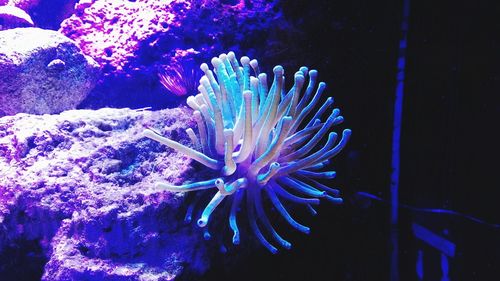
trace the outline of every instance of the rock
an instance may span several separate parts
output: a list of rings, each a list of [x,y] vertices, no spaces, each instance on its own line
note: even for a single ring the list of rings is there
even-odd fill
[[[188,158],[141,135],[146,126],[186,144],[190,143],[184,128],[193,126],[190,109],[184,108],[149,111],[125,109],[75,110],[66,111],[58,115],[35,115],[21,114],[0,118],[0,254],[9,248],[31,241],[32,253],[45,256],[43,280],[171,280],[185,271],[202,272],[208,268],[207,243],[198,227],[182,222],[186,209],[183,203],[185,194],[172,193],[155,188],[153,183],[160,180],[178,183],[193,177],[195,172]],[[1,265],[0,274],[8,280],[13,268]],[[11,267],[24,268],[23,257],[18,261],[10,261]]]
[[[3,29],[8,29],[18,27],[34,26],[45,29],[58,30],[62,21],[66,19],[72,15],[74,10],[74,5],[80,0],[0,0],[0,6],[10,6],[15,8],[23,14],[22,20],[30,25],[19,25],[9,26]],[[6,24],[2,24],[2,17],[0,12],[0,26],[2,25],[6,26]],[[16,18],[20,18],[19,17],[16,13]],[[8,13],[9,16],[12,13]],[[1,26],[0,30],[2,30]]]
[[[23,10],[17,7],[13,6],[0,6],[0,30],[12,29],[12,28],[33,26],[34,24],[30,16]]]
[[[77,42],[85,53],[95,58],[99,64],[105,68],[105,73],[112,71],[122,73],[127,70],[127,63],[132,59],[142,43],[149,44],[145,41],[153,35],[167,32],[174,25],[180,25],[181,19],[185,17],[187,11],[190,7],[190,2],[185,0],[151,1],[134,1],[122,0],[114,1],[84,0],[76,4],[74,15],[62,22],[60,31]],[[138,12],[142,16],[137,16]]]
[[[35,114],[52,114],[75,108],[96,85],[99,74],[99,67],[93,59],[84,55],[76,44],[70,39],[55,31],[36,28],[17,28],[0,31],[0,77],[0,116],[7,115],[13,115],[21,112]]]
[[[85,108],[98,108],[103,106],[122,107],[131,107],[140,103],[140,106],[152,106],[164,102],[158,98],[165,95],[174,96],[175,92],[170,89],[165,89],[159,81],[158,74],[165,72],[176,84],[196,86],[201,75],[199,65],[203,62],[209,62],[213,55],[232,50],[239,54],[268,59],[259,52],[269,51],[267,46],[276,46],[276,41],[289,31],[288,25],[282,14],[280,0],[236,1],[192,0],[140,1],[118,0],[114,1],[98,0],[83,0],[76,4],[73,15],[61,23],[60,32],[77,42],[84,52],[94,58],[103,67],[103,81],[92,91],[92,95],[84,104]],[[128,90],[127,99],[123,99],[121,85],[125,85]],[[189,88],[181,92],[187,95],[195,94],[196,89]],[[154,102],[144,105],[145,96]],[[180,79],[176,73],[182,73]],[[164,103],[172,104],[171,100]]]
[[[76,4],[74,14],[62,23],[60,31],[77,42],[85,53],[95,58],[105,69],[105,73],[130,73],[138,68],[147,69],[156,61],[169,65],[200,54],[211,60],[212,54],[226,51],[235,44],[240,44],[254,36],[258,36],[262,40],[275,29],[275,25],[283,23],[278,1],[268,1],[260,0],[245,4],[246,1],[184,0],[152,1],[139,1],[119,0],[115,1],[97,0],[83,0]]]
[[[39,4],[40,0],[5,0],[3,1],[8,2],[9,5],[15,6],[25,11],[28,11]]]

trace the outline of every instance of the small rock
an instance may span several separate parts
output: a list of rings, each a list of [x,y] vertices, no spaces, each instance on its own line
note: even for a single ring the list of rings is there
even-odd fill
[[[65,69],[65,62],[59,59],[54,59],[56,60],[52,60],[47,66],[48,69],[50,70],[57,71],[61,71]]]
[[[20,112],[34,114],[52,114],[75,108],[96,85],[100,70],[98,64],[91,58],[84,55],[76,44],[70,39],[56,31],[33,28],[17,28],[0,31],[0,85],[0,116],[7,115],[13,115]]]

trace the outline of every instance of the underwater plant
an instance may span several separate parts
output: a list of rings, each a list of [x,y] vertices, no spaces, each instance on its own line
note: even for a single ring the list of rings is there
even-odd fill
[[[199,94],[187,98],[187,103],[194,111],[193,115],[198,127],[197,133],[190,127],[186,131],[192,142],[194,149],[162,136],[149,129],[145,130],[144,135],[184,154],[220,174],[217,178],[177,186],[164,182],[157,183],[156,187],[172,191],[181,192],[210,189],[217,190],[197,221],[198,226],[206,227],[213,212],[224,199],[232,201],[229,210],[229,225],[233,233],[232,242],[238,245],[240,241],[240,233],[237,221],[237,214],[241,206],[245,202],[249,225],[257,239],[274,254],[279,250],[266,238],[261,230],[262,225],[280,246],[289,249],[292,245],[279,235],[272,225],[264,207],[264,198],[293,228],[308,234],[310,229],[295,220],[285,206],[283,200],[305,206],[314,213],[313,205],[320,204],[320,197],[337,204],[342,202],[338,191],[320,183],[317,179],[331,179],[335,177],[335,171],[320,171],[346,146],[352,130],[344,129],[339,142],[337,133],[330,131],[332,127],[344,121],[338,108],[332,110],[333,98],[329,96],[320,107],[315,109],[327,85],[323,82],[317,83],[318,71],[302,67],[295,73],[293,86],[287,93],[284,88],[284,70],[282,66],[274,66],[274,81],[268,88],[267,75],[260,72],[257,60],[242,56],[239,63],[233,52],[212,58],[213,72],[205,62],[200,67],[205,75],[200,79]],[[330,111],[326,121],[320,121],[326,111]],[[325,136],[327,140],[324,144],[319,144]],[[309,81],[305,87],[306,76]]]
[[[182,63],[175,63],[164,67],[159,71],[158,76],[160,83],[171,93],[177,96],[184,96],[196,90],[196,81],[199,77],[197,77],[195,71],[194,62],[189,61]]]

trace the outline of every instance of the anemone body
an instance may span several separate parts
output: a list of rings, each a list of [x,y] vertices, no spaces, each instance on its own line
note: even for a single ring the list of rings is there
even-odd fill
[[[200,67],[204,74],[200,81],[197,95],[188,97],[187,103],[194,111],[193,115],[197,123],[197,133],[191,127],[186,130],[192,141],[192,148],[164,137],[150,130],[143,132],[146,136],[181,152],[218,173],[218,178],[177,186],[164,182],[156,183],[157,187],[172,191],[180,192],[209,189],[217,190],[197,221],[198,226],[206,227],[214,210],[225,200],[232,200],[228,218],[229,225],[233,233],[232,242],[239,245],[240,235],[237,219],[240,206],[245,202],[249,225],[257,239],[269,250],[275,254],[278,250],[275,243],[284,248],[290,248],[291,244],[280,236],[273,226],[263,206],[264,196],[287,223],[299,231],[309,233],[310,229],[296,221],[287,210],[283,201],[303,205],[315,213],[312,206],[320,203],[320,197],[337,204],[342,202],[337,190],[321,184],[317,179],[330,179],[336,176],[334,171],[323,171],[329,160],[344,148],[351,134],[350,129],[345,129],[340,137],[330,129],[344,121],[339,109],[332,109],[333,98],[329,97],[322,105],[317,106],[326,87],[324,82],[317,83],[317,71],[302,67],[295,73],[293,87],[287,92],[284,88],[285,81],[284,70],[280,65],[273,68],[273,83],[268,86],[266,73],[260,73],[257,60],[251,60],[245,56],[238,61],[233,52],[212,58],[213,71],[204,63]]]

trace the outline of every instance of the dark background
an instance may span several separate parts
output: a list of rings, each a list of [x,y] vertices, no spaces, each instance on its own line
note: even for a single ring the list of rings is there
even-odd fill
[[[214,267],[205,277],[212,280],[267,280],[390,280],[390,206],[388,202],[372,201],[355,194],[359,191],[369,192],[386,200],[390,200],[391,149],[394,103],[403,1],[375,1],[365,0],[343,1],[301,1],[283,1],[285,16],[304,32],[299,37],[290,39],[302,64],[317,68],[347,120],[343,126],[353,129],[353,135],[347,149],[333,161],[338,177],[331,183],[343,191],[345,203],[342,207],[322,203],[317,217],[300,219],[313,228],[310,235],[295,234],[290,228],[285,232],[293,244],[293,250],[281,252],[276,256],[267,253],[265,249],[256,250],[245,262],[226,267]],[[496,1],[453,1],[411,0],[410,9],[404,92],[401,145],[400,203],[419,208],[434,208],[449,209],[493,223],[500,223],[500,182],[498,178],[500,104],[498,99],[500,72],[500,9]],[[424,252],[423,280],[441,280],[441,263],[438,251],[414,237],[411,226],[414,221],[456,244],[456,255],[449,259],[449,280],[498,280],[500,273],[500,229],[455,215],[421,212],[400,207],[399,234],[399,280],[418,280],[416,272],[417,250]],[[295,51],[291,49],[285,53],[289,56]]]

